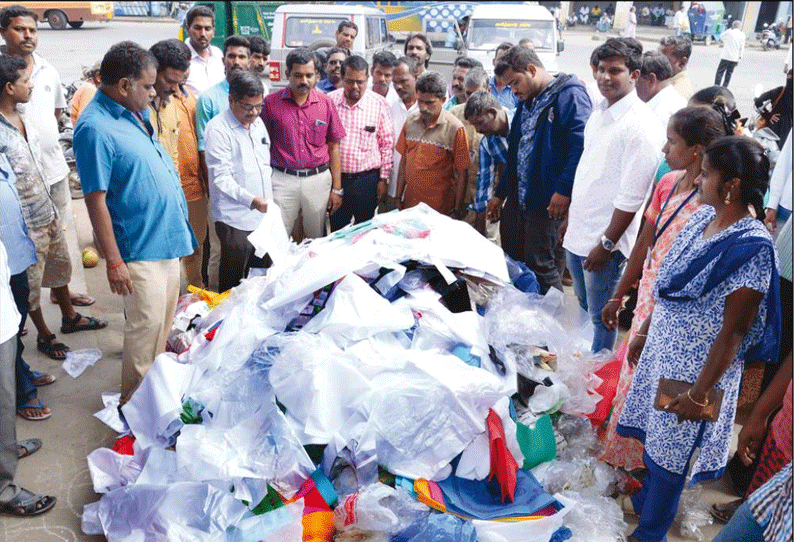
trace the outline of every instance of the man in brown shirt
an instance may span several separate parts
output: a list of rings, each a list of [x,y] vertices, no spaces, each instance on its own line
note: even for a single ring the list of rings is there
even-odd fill
[[[439,212],[461,219],[465,214],[464,199],[468,169],[471,165],[465,129],[462,123],[451,114],[443,110],[446,93],[446,83],[440,73],[424,72],[417,80],[416,85],[418,110],[409,114],[395,148],[402,156],[398,175],[397,196],[402,209],[411,207],[423,202]]]

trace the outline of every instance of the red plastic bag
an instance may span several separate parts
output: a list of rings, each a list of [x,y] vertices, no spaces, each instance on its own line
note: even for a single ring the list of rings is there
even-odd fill
[[[516,474],[518,467],[517,462],[507,447],[503,424],[499,416],[493,409],[490,409],[486,420],[489,433],[490,451],[490,472],[489,481],[495,476],[500,486],[502,502],[508,497],[510,502],[514,502],[517,481]]]
[[[598,404],[593,412],[587,416],[595,428],[601,425],[607,420],[610,413],[620,377],[621,367],[627,351],[628,346],[625,340],[615,353],[613,359],[608,362],[599,369],[595,374],[603,380],[596,391],[602,396],[602,400]]]

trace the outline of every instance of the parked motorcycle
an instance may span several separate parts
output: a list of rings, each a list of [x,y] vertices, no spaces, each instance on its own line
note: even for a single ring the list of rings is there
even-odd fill
[[[771,27],[766,23],[764,23],[762,31],[758,33],[756,37],[760,42],[764,51],[771,49],[780,49],[780,36],[777,31],[777,27]]]

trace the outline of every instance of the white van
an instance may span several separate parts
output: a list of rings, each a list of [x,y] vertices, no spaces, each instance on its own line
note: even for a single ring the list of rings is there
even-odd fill
[[[371,65],[373,55],[382,50],[391,50],[395,41],[387,31],[385,12],[381,8],[336,4],[286,4],[277,8],[274,17],[269,66],[271,85],[273,89],[284,88],[287,84],[285,60],[290,50],[301,47],[305,47],[314,50],[335,45],[335,36],[339,23],[348,19],[357,25],[358,31],[351,53],[365,58]]]
[[[557,57],[564,48],[564,43],[560,38],[555,18],[548,9],[539,5],[485,3],[474,8],[470,18],[466,39],[466,55],[481,61],[489,74],[493,74],[493,60],[497,46],[504,42],[510,42],[517,45],[521,39],[528,38],[532,41],[534,48],[547,71],[555,74],[559,71]]]

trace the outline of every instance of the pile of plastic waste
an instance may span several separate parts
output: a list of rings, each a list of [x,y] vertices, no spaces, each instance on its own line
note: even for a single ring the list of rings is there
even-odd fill
[[[589,353],[591,332],[579,307],[556,290],[540,297],[533,274],[467,225],[423,207],[380,215],[370,221],[300,245],[289,243],[274,211],[250,238],[260,255],[269,253],[274,265],[261,276],[250,278],[223,297],[200,290],[181,298],[166,354],[160,354],[119,417],[109,396],[99,417],[122,434],[114,449],[100,448],[87,457],[94,489],[103,496],[83,510],[83,531],[106,536],[110,542],[173,541],[293,542],[298,541],[504,542],[621,539],[626,528],[620,508],[607,497],[618,482],[613,470],[597,461],[598,443],[588,416],[600,401],[598,370],[609,360]]]

